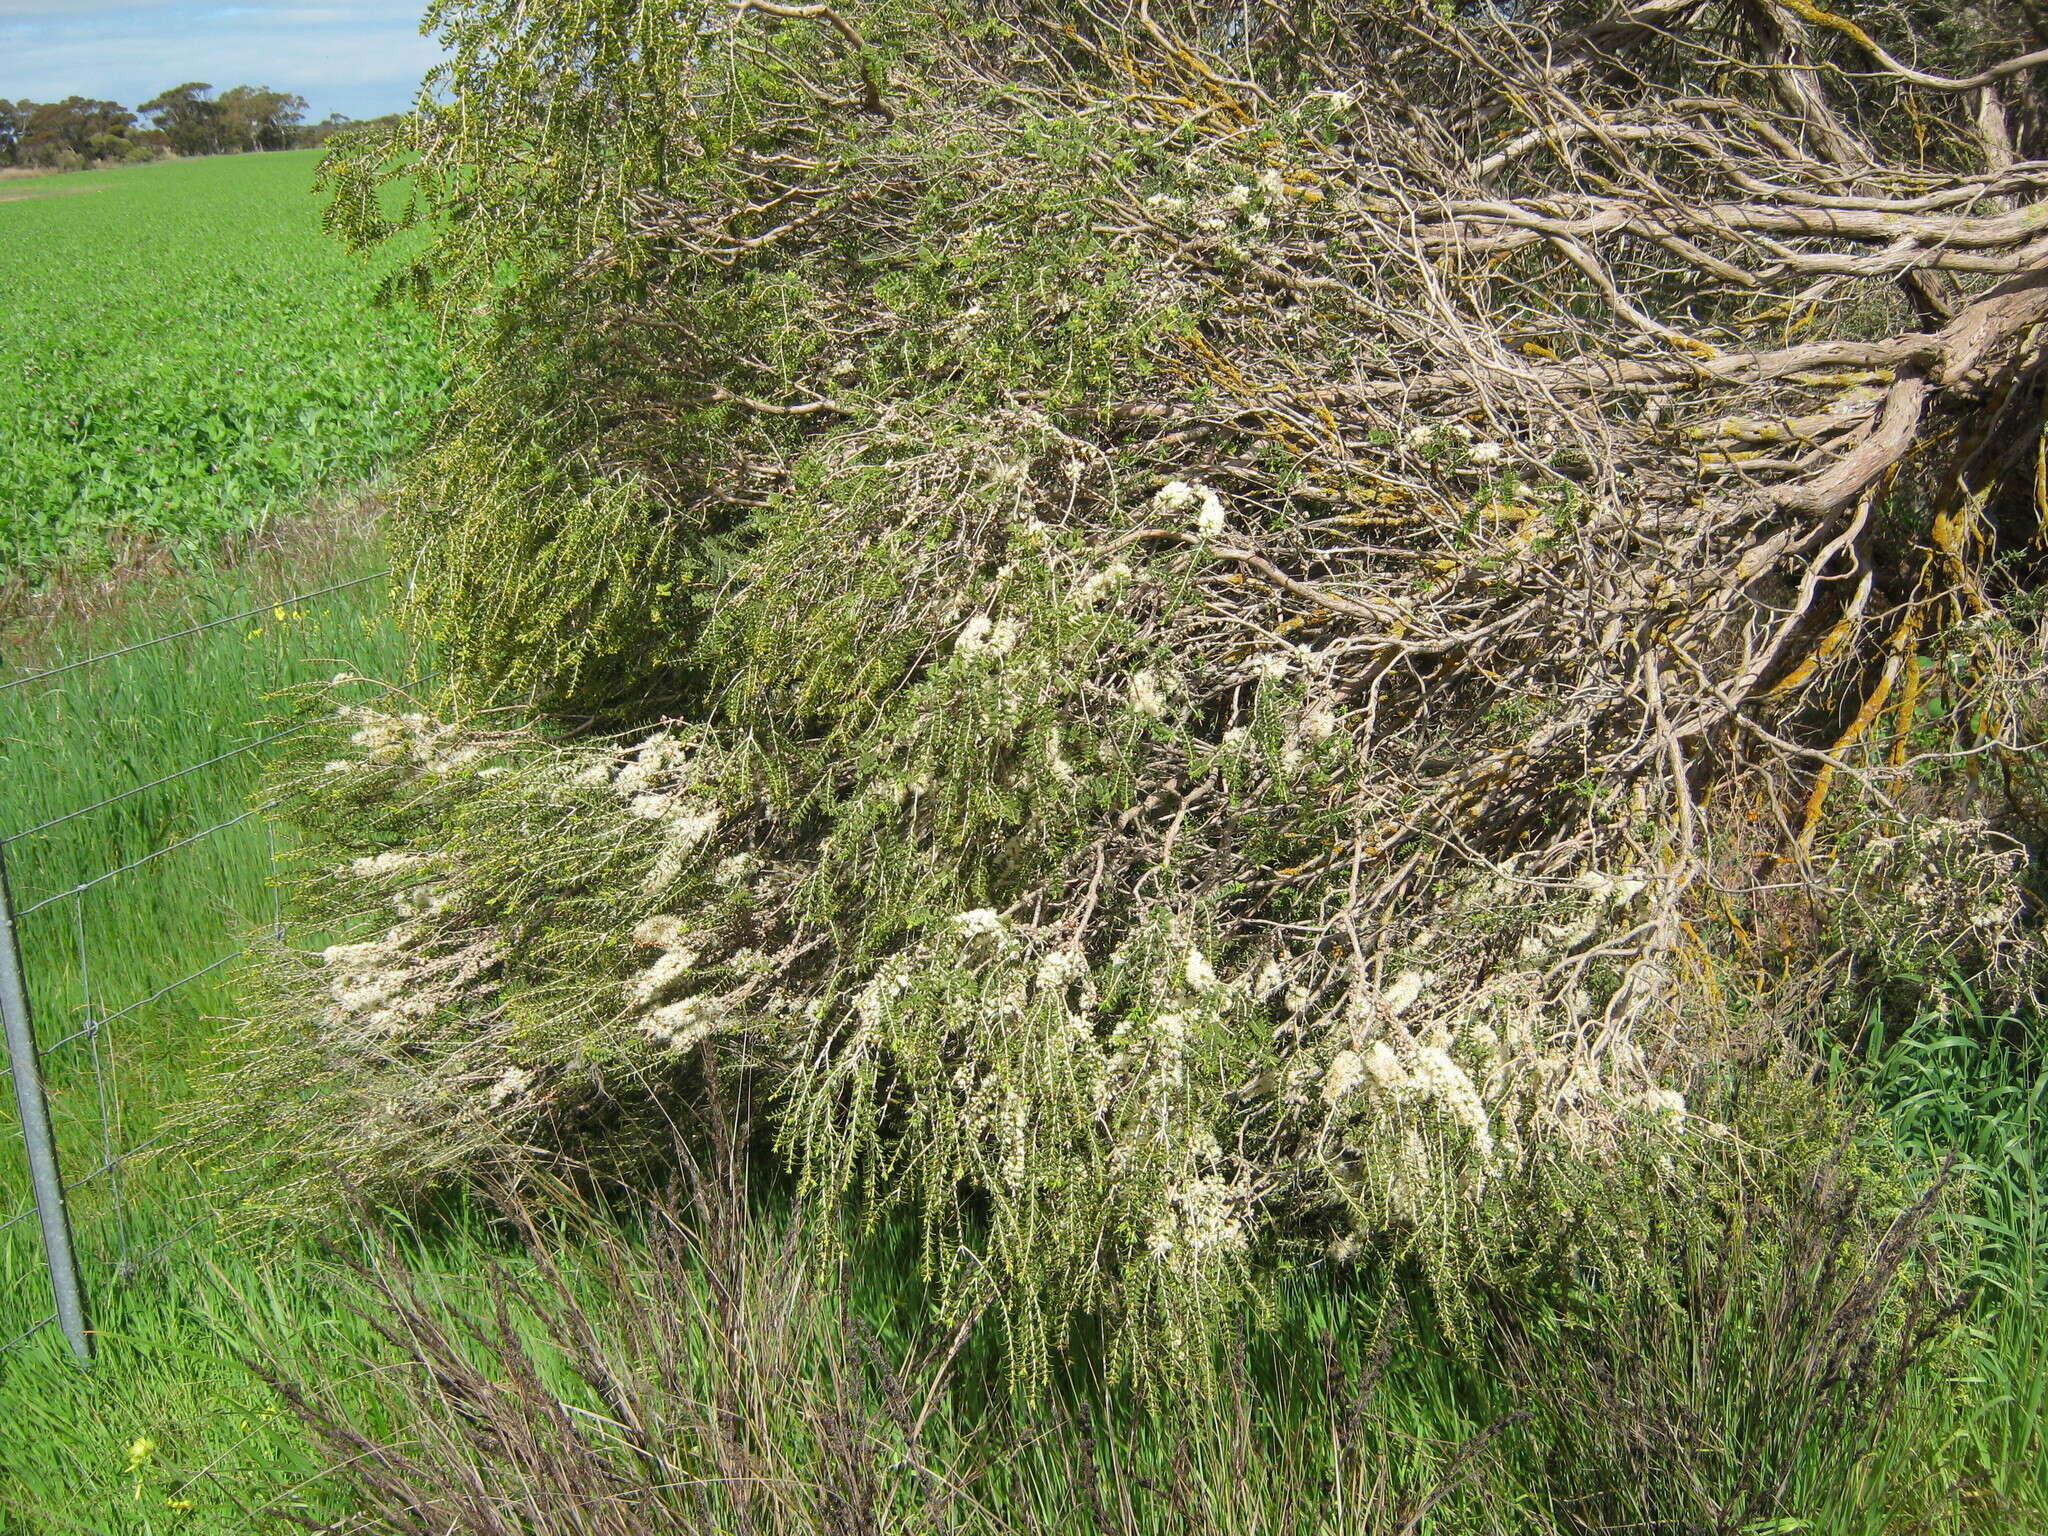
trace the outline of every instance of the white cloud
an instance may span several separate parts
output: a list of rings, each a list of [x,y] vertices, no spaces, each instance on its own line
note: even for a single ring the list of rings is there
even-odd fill
[[[361,117],[404,108],[439,50],[417,32],[422,0],[376,0],[350,6],[297,3],[293,0],[245,0],[196,4],[187,0],[39,0],[0,0],[0,97],[50,99],[76,94],[133,104],[175,84],[198,79],[222,88],[248,82],[305,95],[316,118],[334,110]]]

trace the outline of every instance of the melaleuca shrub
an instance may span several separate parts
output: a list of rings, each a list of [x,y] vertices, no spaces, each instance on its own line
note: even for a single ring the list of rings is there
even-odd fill
[[[1675,326],[1748,337],[1757,303],[1674,287],[1663,261],[1559,264],[1543,230],[1503,233],[1454,279],[1430,206],[1481,220],[1496,177],[1599,195],[1554,135],[1503,148],[1474,90],[1469,23],[1430,6],[1307,7],[1298,26],[1239,38],[1208,8],[1154,9],[1120,27],[1053,1],[963,12],[909,0],[797,15],[688,0],[443,0],[429,14],[456,46],[414,115],[329,161],[337,229],[379,240],[399,181],[419,254],[397,288],[437,310],[461,363],[455,405],[403,484],[397,530],[410,619],[448,658],[445,693],[416,717],[339,704],[284,775],[303,850],[295,889],[335,944],[272,957],[251,1025],[223,1047],[222,1119],[298,1198],[338,1173],[396,1196],[523,1167],[633,1165],[676,1096],[733,1072],[757,1084],[761,1134],[819,1206],[917,1210],[931,1279],[953,1306],[996,1303],[1029,1373],[1082,1314],[1105,1319],[1130,1360],[1182,1372],[1288,1268],[1387,1259],[1415,1264],[1455,1327],[1486,1289],[1538,1264],[1624,1267],[1740,1178],[1749,1135],[1721,1123],[1730,1083],[1797,1047],[1770,1001],[1783,976],[1847,974],[1813,937],[1913,858],[1934,872],[1891,893],[1925,922],[1954,880],[1987,932],[1957,953],[2025,993],[2038,975],[2039,928],[2011,838],[1918,831],[1897,791],[1975,729],[2009,755],[2045,663],[2020,574],[1990,531],[1890,570],[1914,600],[1877,623],[1874,579],[1829,574],[1855,531],[1748,494],[1659,424],[1693,390],[1700,434],[1722,430],[1738,361]],[[1998,603],[1936,688],[1902,660],[1943,615]],[[1659,55],[1664,100],[1769,84]],[[1876,289],[1824,317],[1845,332],[1892,315]],[[1626,142],[1682,162],[1700,141],[1653,126]],[[1580,328],[1537,328],[1531,294]],[[1738,194],[1691,160],[1701,197]]]

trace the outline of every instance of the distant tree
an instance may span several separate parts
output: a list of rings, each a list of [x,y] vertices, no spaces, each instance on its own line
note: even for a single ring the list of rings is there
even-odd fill
[[[35,104],[26,101],[18,103],[0,98],[0,165],[11,166],[18,164],[23,124]]]
[[[115,102],[74,96],[55,103],[0,99],[0,166],[55,166],[81,161],[136,161],[169,152],[189,156],[236,152],[271,151],[323,145],[343,128],[360,126],[345,114],[334,113],[315,125],[304,123],[309,104],[300,95],[259,85],[236,85],[216,95],[208,82],[187,82],[164,91],[131,111]],[[372,119],[371,126],[393,122],[395,118]]]
[[[213,105],[218,109],[222,150],[277,150],[292,147],[297,126],[302,122],[308,105],[303,97],[262,86],[238,85],[223,93]]]
[[[136,125],[135,115],[115,102],[74,96],[58,103],[15,103],[16,156],[20,163],[35,165],[60,164],[68,155],[83,158],[109,158],[124,155],[129,135]]]
[[[304,125],[298,128],[295,135],[295,143],[302,148],[324,146],[336,133],[354,125],[354,121],[347,113],[333,112],[317,123]]]
[[[356,120],[343,113],[333,113],[318,123],[303,126],[297,130],[295,142],[301,148],[324,147],[345,130],[367,133],[391,130],[400,120],[399,114],[387,114],[365,120]]]
[[[220,153],[227,147],[224,141],[222,103],[211,98],[213,88],[209,83],[189,82],[166,90],[137,109],[140,113],[153,119],[155,127],[164,133],[172,149],[181,154],[196,155]]]

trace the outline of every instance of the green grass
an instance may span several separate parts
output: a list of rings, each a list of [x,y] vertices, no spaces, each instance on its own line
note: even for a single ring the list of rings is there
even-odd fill
[[[422,317],[372,309],[373,270],[322,236],[311,181],[319,151],[204,158],[0,184],[0,265],[7,292],[0,319],[0,576],[104,559],[109,544],[139,538],[195,550],[300,503],[312,491],[356,480],[408,443],[438,391],[439,364]]]
[[[2015,1529],[2048,1530],[2048,1029],[2040,1019],[1985,1014],[1965,991],[1950,988],[1946,1007],[1892,1036],[1873,1017],[1859,1066],[1901,1146],[1928,1166],[1953,1156],[1970,1192],[1959,1235],[1977,1297],[1960,1344],[1970,1388],[1968,1406],[1954,1419],[1955,1453],[1978,1482],[1978,1496],[1991,1510],[2007,1512]]]
[[[348,668],[373,676],[401,676],[405,649],[384,612],[381,579],[292,605],[280,600],[381,569],[381,549],[364,539],[310,571],[278,556],[173,579],[151,597],[15,648],[0,676],[0,824],[38,1034],[45,1047],[48,1095],[67,1179],[84,1181],[75,1196],[80,1255],[89,1277],[106,1277],[206,1210],[193,1174],[169,1149],[133,1167],[120,1155],[152,1143],[214,1021],[232,1012],[231,965],[146,1003],[187,973],[237,954],[248,932],[273,920],[276,893],[269,882],[273,835],[261,815],[250,815],[264,754],[234,752],[273,730],[274,692]],[[47,1288],[31,1258],[35,1228],[24,1221],[0,1236],[0,1338],[9,1337],[48,1308]],[[26,673],[253,608],[259,615],[15,687]],[[0,1220],[25,1208],[25,1174],[18,1135],[0,1144]],[[107,796],[122,796],[99,811],[59,820]]]

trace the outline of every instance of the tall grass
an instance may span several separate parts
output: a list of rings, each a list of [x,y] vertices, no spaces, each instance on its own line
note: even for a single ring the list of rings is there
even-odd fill
[[[889,1280],[914,1267],[915,1234],[894,1250],[871,1235],[844,1268],[825,1267],[785,1215],[743,1202],[733,1179],[692,1174],[683,1195],[645,1201],[625,1223],[563,1191],[526,1223],[531,1267],[453,1291],[393,1251],[356,1266],[350,1282],[380,1338],[336,1384],[281,1361],[268,1370],[381,1528],[432,1536],[842,1531],[1309,1533],[1650,1531],[1702,1536],[2025,1529],[2019,1505],[1982,1521],[1943,1454],[1955,1409],[1933,1367],[1951,1296],[1925,1260],[1938,1188],[1872,1241],[1856,1185],[1835,1165],[1776,1207],[1761,1200],[1730,1212],[1710,1243],[1679,1247],[1669,1268],[1615,1293],[1503,1296],[1498,1325],[1471,1354],[1448,1350],[1395,1271],[1337,1282],[1304,1277],[1223,1364],[1215,1397],[1158,1404],[1121,1393],[1083,1346],[1044,1395],[1018,1395],[1007,1376],[993,1319],[944,1328]],[[677,1147],[687,1170],[701,1134]]]
[[[1488,1471],[1516,1416],[1476,1424],[1457,1400],[1455,1363],[1422,1347],[1394,1313],[1357,1307],[1254,1340],[1227,1368],[1217,1398],[1167,1409],[1108,1387],[1083,1352],[1042,1394],[1017,1392],[1000,1349],[1001,1329],[937,1319],[903,1277],[916,1271],[914,1231],[869,1233],[836,1261],[778,1204],[751,1198],[730,1150],[697,1164],[706,1136],[678,1139],[676,1187],[622,1209],[594,1207],[569,1190],[514,1217],[527,1239],[522,1263],[493,1262],[471,1286],[455,1290],[393,1245],[353,1267],[353,1310],[379,1337],[340,1378],[305,1370],[290,1333],[268,1338],[262,1369],[381,1528],[421,1536],[707,1533],[1416,1531],[1432,1515],[1471,1530],[1513,1529]]]
[[[1968,1468],[1977,1500],[2021,1529],[2048,1530],[2048,1201],[2048,1032],[2040,1018],[1988,1014],[1963,987],[1932,993],[1936,1005],[1903,1030],[1887,1034],[1882,1014],[1872,1013],[1857,1065],[1900,1145],[1926,1163],[1953,1157],[1971,1196],[1958,1223],[1969,1283],[1977,1294],[1960,1344],[1968,1384],[1967,1407],[1957,1415],[1955,1453]]]
[[[406,651],[383,611],[382,580],[357,580],[381,569],[381,548],[366,534],[319,548],[320,564],[308,566],[299,546],[272,547],[219,570],[167,578],[146,602],[109,594],[47,625],[18,614],[0,678],[0,827],[52,1112],[66,1178],[80,1181],[73,1213],[88,1279],[111,1277],[205,1211],[204,1184],[173,1155],[130,1161],[156,1140],[162,1111],[182,1098],[184,1075],[218,1018],[232,1012],[231,962],[251,929],[278,921],[278,894],[269,880],[276,836],[254,805],[265,752],[236,751],[275,732],[279,692],[345,668],[375,677],[402,675]],[[0,1238],[0,1339],[47,1310],[46,1286],[32,1261],[33,1223],[20,1222]],[[12,1136],[0,1150],[0,1220],[26,1207],[22,1145]],[[298,592],[356,582],[302,603]],[[141,643],[185,628],[197,631],[156,646]],[[62,671],[68,663],[107,653],[110,659]]]

